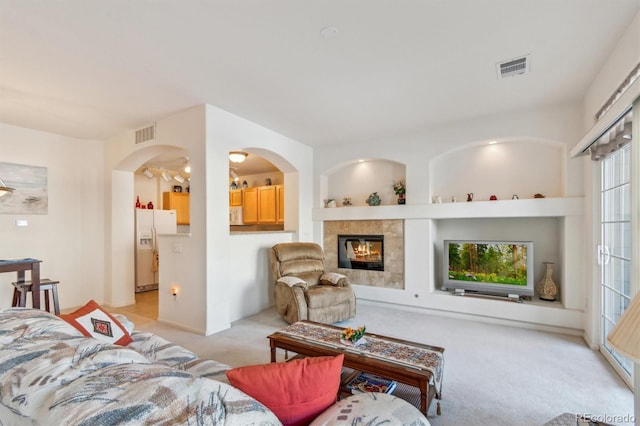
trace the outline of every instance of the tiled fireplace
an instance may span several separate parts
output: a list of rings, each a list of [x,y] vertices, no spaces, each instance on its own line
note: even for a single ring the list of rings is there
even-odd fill
[[[324,221],[324,249],[328,268],[348,276],[351,282],[360,285],[400,289],[404,289],[404,220],[345,220],[343,221]],[[342,253],[342,259],[339,258]]]

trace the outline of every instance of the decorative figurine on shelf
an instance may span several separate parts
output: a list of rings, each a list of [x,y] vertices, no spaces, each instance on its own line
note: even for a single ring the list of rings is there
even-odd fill
[[[335,208],[337,205],[335,199],[328,199],[326,203],[326,207],[329,208]]]
[[[244,180],[242,184],[242,188],[246,189],[247,187],[248,189],[248,184],[246,180]]]
[[[366,203],[370,206],[376,206],[380,205],[381,201],[381,200],[377,192],[374,192],[370,194],[366,201]]]
[[[469,202],[473,201],[473,193],[469,193],[468,192],[466,201]]]
[[[347,196],[343,198],[342,205],[343,207],[347,207],[352,206],[352,198]]]
[[[497,196],[495,195],[491,195],[490,198],[491,201],[493,201],[497,200]]]
[[[397,204],[402,205],[406,204],[406,183],[405,179],[399,179],[395,181],[393,181],[393,190],[397,197]]]
[[[545,198],[545,196],[544,195],[540,193],[537,193],[532,197],[537,198]]]
[[[140,196],[137,196],[135,206],[137,208],[141,208],[141,203],[139,197]]]
[[[268,186],[272,185],[272,181],[271,178],[266,178],[265,181],[265,185]]]
[[[150,200],[147,205],[148,210],[149,209],[153,209],[154,207],[152,202]]]
[[[512,197],[512,200],[518,200],[519,198],[520,197],[516,194],[515,193]]]

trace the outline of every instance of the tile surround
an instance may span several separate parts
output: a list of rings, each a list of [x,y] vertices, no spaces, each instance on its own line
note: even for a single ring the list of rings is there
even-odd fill
[[[392,220],[356,220],[334,221],[324,221],[324,234],[323,243],[325,255],[325,260],[327,269],[341,273],[349,277],[352,283],[360,285],[400,289],[404,289],[404,220],[396,219]],[[357,270],[338,268],[337,247],[339,234],[364,235],[384,235],[384,271]]]

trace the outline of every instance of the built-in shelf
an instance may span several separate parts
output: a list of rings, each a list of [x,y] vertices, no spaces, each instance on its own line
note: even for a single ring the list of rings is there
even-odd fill
[[[577,216],[583,214],[584,197],[563,197],[561,198],[547,198],[531,199],[465,202],[411,205],[395,205],[322,208],[315,208],[312,212],[313,221],[344,220],[414,219],[445,219],[468,218],[505,218],[528,217],[554,217]]]
[[[313,209],[312,217],[315,222],[401,219],[405,220],[405,270],[409,271],[404,289],[394,289],[377,286],[359,285],[355,282],[358,298],[374,302],[394,303],[456,315],[502,321],[508,324],[528,326],[565,332],[580,333],[583,328],[584,305],[583,278],[583,231],[584,197],[548,198],[447,203],[320,208]],[[525,228],[525,238],[537,242],[537,249],[550,254],[545,254],[545,258],[559,264],[555,279],[560,288],[560,300],[550,303],[535,299],[524,303],[517,303],[469,297],[454,296],[439,289],[440,285],[436,252],[442,240],[448,238],[452,229],[475,235],[477,229],[495,234],[497,239],[504,235],[523,235],[517,229],[518,225]],[[530,235],[532,229],[541,231],[534,236]]]

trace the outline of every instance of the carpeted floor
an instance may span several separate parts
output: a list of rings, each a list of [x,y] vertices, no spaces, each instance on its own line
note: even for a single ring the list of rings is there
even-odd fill
[[[582,338],[545,332],[436,316],[395,308],[359,302],[357,317],[338,325],[366,325],[369,331],[446,348],[443,385],[442,416],[435,415],[435,403],[430,407],[429,418],[432,425],[541,425],[564,413],[593,414],[609,418],[629,418],[633,413],[633,394],[599,353],[588,348]],[[236,366],[269,362],[269,345],[266,335],[287,325],[272,308],[235,322],[229,330],[205,337],[173,328],[151,319],[143,302],[137,307],[127,307],[113,310],[129,316],[136,324],[136,329],[153,332],[165,338],[188,348],[201,356]]]

